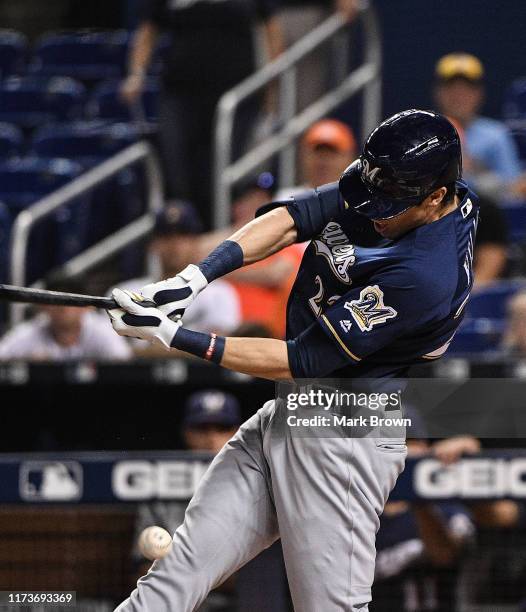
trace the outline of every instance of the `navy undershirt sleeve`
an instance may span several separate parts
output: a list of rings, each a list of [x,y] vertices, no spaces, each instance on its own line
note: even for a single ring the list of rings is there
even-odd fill
[[[256,217],[276,208],[285,206],[293,219],[297,232],[296,242],[303,242],[311,239],[319,234],[330,220],[340,215],[345,208],[345,204],[338,190],[338,183],[334,182],[317,188],[308,190],[288,199],[267,204],[257,210]]]
[[[287,341],[289,368],[294,378],[312,378],[324,376],[349,364],[349,361],[330,338],[325,333],[316,321],[295,339]]]

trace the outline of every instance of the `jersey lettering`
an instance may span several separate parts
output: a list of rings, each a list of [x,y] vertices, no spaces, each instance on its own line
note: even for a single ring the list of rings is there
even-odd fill
[[[332,271],[337,278],[344,283],[348,284],[352,283],[349,273],[349,269],[356,261],[354,245],[349,243],[349,239],[338,223],[330,222],[326,226],[322,232],[314,242],[317,255],[321,255],[326,258]]]
[[[320,316],[322,312],[321,303],[324,293],[324,288],[320,276],[316,274],[315,282],[318,287],[318,291],[313,297],[309,298],[309,304],[313,311],[316,317]]]

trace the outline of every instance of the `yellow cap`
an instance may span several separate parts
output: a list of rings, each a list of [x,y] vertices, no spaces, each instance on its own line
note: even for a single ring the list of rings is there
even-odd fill
[[[480,81],[484,75],[484,69],[482,64],[478,58],[470,54],[464,53],[452,53],[442,57],[437,63],[435,69],[436,77],[441,80],[448,80],[457,77],[461,77],[473,81]]]

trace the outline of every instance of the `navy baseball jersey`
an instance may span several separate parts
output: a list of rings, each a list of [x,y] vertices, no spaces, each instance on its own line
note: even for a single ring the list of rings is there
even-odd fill
[[[439,358],[445,353],[461,320],[473,283],[473,248],[478,220],[478,205],[475,196],[463,182],[457,182],[457,191],[460,201],[455,210],[436,221],[413,229],[398,239],[388,240],[376,233],[370,220],[347,207],[338,192],[337,184],[310,191],[291,200],[286,206],[298,225],[302,225],[300,217],[305,218],[305,207],[319,207],[320,212],[310,227],[317,227],[318,233],[304,238],[311,238],[290,295],[287,310],[287,339],[304,338],[306,343],[317,343],[319,350],[314,369],[326,376],[373,378],[403,375],[412,364]],[[334,360],[335,348],[340,355]],[[327,336],[331,341],[331,347],[326,342]],[[324,217],[323,210],[331,211]]]

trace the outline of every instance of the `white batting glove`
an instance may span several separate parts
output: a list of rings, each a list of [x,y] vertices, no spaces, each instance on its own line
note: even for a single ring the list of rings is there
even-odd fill
[[[208,285],[208,282],[198,266],[191,264],[174,277],[155,283],[149,284],[142,288],[140,292],[144,298],[155,302],[160,311],[170,318],[174,319],[182,317],[186,309],[200,292]]]
[[[130,292],[117,289],[113,289],[112,296],[121,308],[109,310],[108,312],[113,328],[119,335],[142,339],[160,345],[169,351],[173,339],[178,330],[182,325],[182,320],[172,321],[159,309],[151,306],[144,306],[140,304],[140,297]]]

